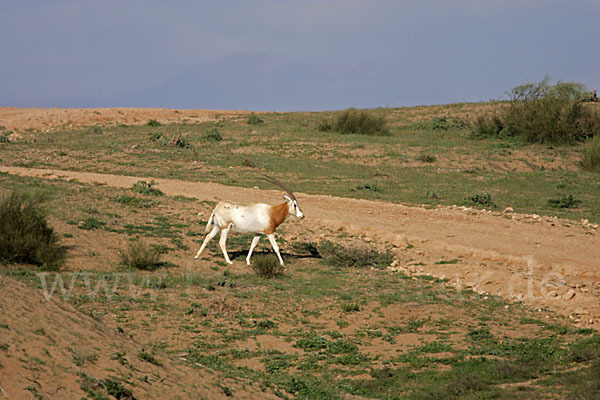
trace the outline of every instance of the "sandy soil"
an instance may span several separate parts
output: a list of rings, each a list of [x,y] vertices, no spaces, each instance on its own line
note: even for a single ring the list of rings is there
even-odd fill
[[[117,125],[142,125],[153,119],[163,124],[174,123],[199,123],[221,118],[225,118],[245,113],[244,111],[228,111],[184,109],[180,110],[151,108],[106,108],[84,109],[72,108],[68,109],[60,108],[44,109],[36,108],[22,108],[0,107],[0,126],[15,133],[21,133],[29,130],[45,132],[51,132],[59,129],[84,127],[94,125],[98,126]]]

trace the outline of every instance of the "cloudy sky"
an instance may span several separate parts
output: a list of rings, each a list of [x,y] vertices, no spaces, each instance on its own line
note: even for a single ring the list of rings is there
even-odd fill
[[[525,82],[537,82],[547,74],[556,80],[581,82],[591,89],[600,89],[600,1],[596,0],[302,0],[214,0],[1,0],[0,5],[0,106],[41,107],[103,107],[120,106],[265,110],[330,110],[351,107],[392,107],[499,99],[512,87]]]

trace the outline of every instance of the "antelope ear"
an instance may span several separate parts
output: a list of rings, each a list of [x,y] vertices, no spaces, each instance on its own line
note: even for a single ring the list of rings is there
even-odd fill
[[[286,194],[283,194],[283,199],[284,199],[286,203],[290,204],[292,203],[292,199]]]

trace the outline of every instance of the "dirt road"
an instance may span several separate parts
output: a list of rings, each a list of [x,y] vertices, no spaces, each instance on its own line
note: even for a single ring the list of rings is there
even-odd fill
[[[300,226],[318,233],[321,226],[362,236],[366,240],[393,247],[398,260],[390,268],[391,272],[400,271],[410,274],[427,274],[448,280],[458,288],[469,288],[481,293],[498,295],[530,304],[541,310],[550,308],[570,317],[583,326],[599,327],[600,311],[600,244],[598,227],[585,221],[577,222],[511,213],[500,214],[460,207],[442,207],[430,209],[373,201],[351,199],[296,193],[297,197],[307,217]],[[137,181],[154,179],[161,190],[169,195],[181,195],[205,200],[238,199],[248,202],[277,202],[280,198],[279,192],[225,186],[220,184],[57,170],[35,169],[0,166],[0,172],[51,179],[74,179],[89,183],[97,182],[115,187],[129,188]]]

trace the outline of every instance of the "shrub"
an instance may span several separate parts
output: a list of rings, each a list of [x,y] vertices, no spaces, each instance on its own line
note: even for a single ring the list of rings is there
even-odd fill
[[[497,205],[493,202],[490,194],[486,192],[487,193],[478,193],[474,195],[464,198],[464,204],[469,206],[480,207],[497,208]]]
[[[215,128],[203,136],[203,140],[206,141],[222,141],[223,139],[222,135],[221,134],[217,128]]]
[[[324,132],[328,132],[333,130],[333,124],[330,118],[325,118],[321,120],[318,123],[317,127],[319,131]]]
[[[148,126],[153,127],[157,127],[161,125],[158,121],[154,119],[150,119],[146,124]]]
[[[284,268],[279,262],[276,256],[271,254],[260,254],[254,256],[251,266],[253,270],[256,274],[266,278],[271,278],[283,274]]]
[[[251,113],[247,121],[247,124],[252,125],[256,125],[264,123],[264,120],[259,117],[254,113]]]
[[[64,262],[64,250],[60,247],[58,237],[48,223],[44,211],[40,208],[39,200],[27,199],[22,195],[14,192],[0,201],[0,260],[7,262],[22,262],[42,266],[49,269],[56,269]]]
[[[324,131],[333,130],[339,133],[344,134],[378,135],[383,136],[390,134],[386,124],[385,118],[381,115],[377,116],[370,112],[362,110],[350,109],[340,113],[331,121],[322,121],[319,125],[319,130]]]
[[[465,129],[468,125],[461,119],[457,118],[453,118],[449,120],[445,116],[441,117],[433,117],[430,126],[431,130],[445,130],[443,131]]]
[[[498,115],[499,114],[495,114],[491,116],[486,115],[482,115],[478,116],[474,123],[474,126],[472,130],[473,135],[477,137],[495,137],[499,136],[503,133],[504,125]]]
[[[154,270],[162,266],[163,262],[160,260],[161,254],[158,249],[148,245],[140,241],[138,242],[134,242],[129,244],[128,248],[120,253],[121,263],[126,266],[137,269],[146,270]]]
[[[428,154],[422,154],[417,157],[417,160],[423,162],[428,163],[432,163],[436,161],[437,161],[437,159],[434,155]]]
[[[548,200],[548,205],[553,208],[562,208],[560,209],[574,208],[580,205],[581,201],[577,200],[570,194],[568,195],[560,194],[557,198]]]
[[[519,85],[510,92],[510,105],[502,111],[503,130],[507,136],[519,136],[532,143],[551,143],[555,144],[576,142],[592,136],[600,134],[600,115],[582,105],[580,101],[586,88],[582,85],[575,83],[563,83],[559,82],[555,85],[548,84],[550,78],[546,76],[540,83]]]
[[[156,183],[153,179],[151,182],[141,181],[138,182],[133,185],[131,189],[135,192],[147,195],[159,196],[163,195],[163,192],[159,189],[153,186],[157,184]]]
[[[600,172],[600,137],[595,137],[594,139],[586,144],[583,151],[583,157],[581,161],[581,166],[584,170],[592,172]]]

